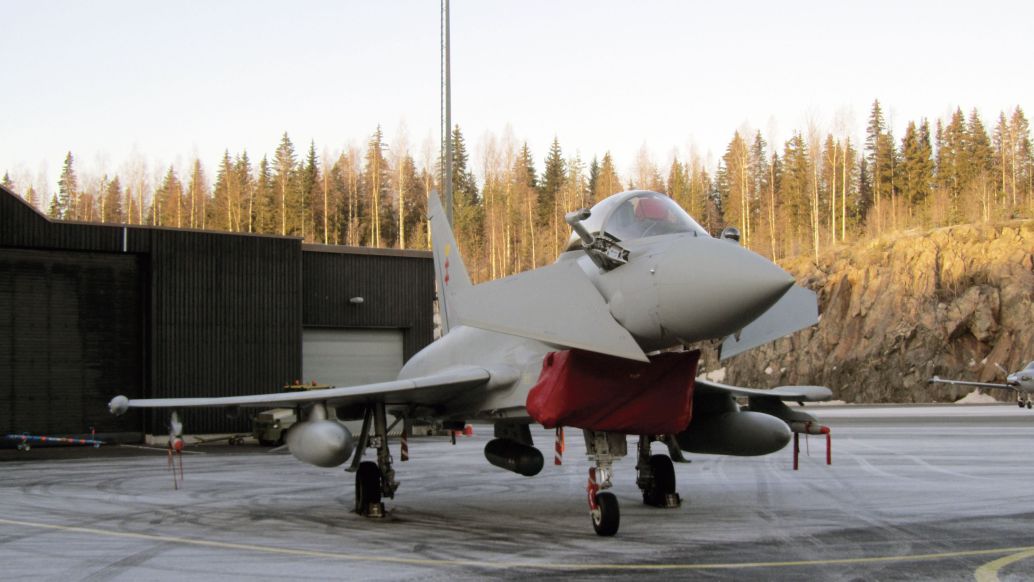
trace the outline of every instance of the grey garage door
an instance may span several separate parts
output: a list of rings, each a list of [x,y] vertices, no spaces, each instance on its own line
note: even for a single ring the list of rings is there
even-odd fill
[[[394,380],[403,364],[403,337],[401,329],[342,329],[306,328],[303,333],[303,382],[316,381],[321,384],[344,386]]]

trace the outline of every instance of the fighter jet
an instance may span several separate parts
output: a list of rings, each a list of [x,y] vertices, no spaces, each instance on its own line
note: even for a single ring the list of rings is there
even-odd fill
[[[1032,394],[1034,394],[1034,360],[1021,370],[1013,373],[1008,373],[999,365],[999,369],[1007,373],[1006,383],[990,383],[956,380],[948,380],[935,376],[927,382],[931,383],[938,383],[989,388],[997,388],[1013,390],[1017,392],[1017,403],[1020,408],[1032,408]]]
[[[355,472],[355,512],[372,518],[384,514],[383,498],[394,498],[398,485],[387,435],[400,422],[405,436],[412,422],[431,423],[446,429],[461,429],[469,420],[493,424],[495,438],[484,447],[489,463],[527,477],[543,470],[543,456],[531,439],[532,422],[557,431],[558,453],[564,426],[582,430],[591,464],[587,484],[590,519],[598,535],[615,535],[620,521],[618,500],[610,491],[614,460],[627,455],[627,435],[638,435],[636,481],[647,505],[678,507],[673,460],[683,460],[683,452],[732,455],[764,455],[782,449],[795,433],[829,433],[810,414],[788,408],[783,401],[818,401],[832,397],[828,387],[790,386],[764,390],[728,386],[696,377],[699,350],[686,350],[688,344],[709,340],[727,357],[817,322],[816,295],[794,284],[793,278],[775,264],[740,246],[734,229],[713,238],[670,198],[657,192],[631,191],[613,195],[590,208],[566,215],[573,232],[566,249],[554,264],[473,286],[437,195],[430,197],[429,210],[443,336],[409,359],[395,381],[309,392],[204,398],[131,399],[118,395],[109,405],[115,415],[133,408],[233,407],[294,406],[303,420],[289,430],[285,445],[298,460],[322,467],[336,467],[351,461],[347,471]],[[354,436],[339,420],[362,420],[362,429]],[[651,442],[662,442],[669,454],[652,454]],[[742,409],[736,398],[749,400],[749,407]],[[363,460],[369,448],[375,460]]]

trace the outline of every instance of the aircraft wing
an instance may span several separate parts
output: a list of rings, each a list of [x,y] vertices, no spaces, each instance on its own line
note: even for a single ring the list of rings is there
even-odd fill
[[[354,403],[373,402],[430,404],[439,403],[470,388],[485,385],[491,377],[490,371],[477,367],[462,367],[427,376],[371,384],[306,391],[222,397],[196,398],[131,399],[118,395],[108,405],[113,414],[121,414],[132,408],[242,407],[258,407],[291,406],[314,402],[323,402],[332,406]]]
[[[927,383],[941,383],[951,385],[956,385],[980,387],[991,388],[997,388],[1014,390],[1018,389],[1014,386],[1009,384],[997,383],[990,383],[956,380],[943,379],[937,376],[932,377]]]
[[[795,285],[778,301],[764,313],[733,336],[728,337],[721,345],[720,360],[726,359],[818,323],[818,310],[817,295],[811,290]]]
[[[784,401],[811,402],[831,400],[832,392],[829,388],[821,386],[782,386],[771,389],[757,389],[732,386],[710,381],[702,377],[696,377],[694,389],[699,393],[706,394],[725,394],[735,397],[758,398],[774,398]]]
[[[644,362],[649,361],[630,333],[613,318],[605,301],[586,275],[574,261],[558,263],[457,291],[459,321],[467,326],[538,340],[549,344],[586,350]]]

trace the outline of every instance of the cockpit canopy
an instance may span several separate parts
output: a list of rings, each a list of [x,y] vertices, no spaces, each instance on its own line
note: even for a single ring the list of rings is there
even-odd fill
[[[710,236],[703,228],[668,196],[660,193],[648,191],[629,191],[610,196],[592,207],[590,217],[582,222],[583,226],[596,237],[604,233],[614,240],[624,241],[675,233],[691,233],[697,236]],[[581,248],[583,241],[573,232],[566,249],[573,250]]]

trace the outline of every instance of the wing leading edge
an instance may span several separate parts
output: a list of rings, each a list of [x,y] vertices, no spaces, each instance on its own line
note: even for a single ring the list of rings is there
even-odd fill
[[[1015,390],[1018,388],[1017,387],[1009,384],[976,382],[972,381],[954,380],[943,379],[937,376],[932,377],[927,383],[941,383],[951,385],[972,386],[976,387],[995,388]]]
[[[316,402],[321,402],[334,406],[355,403],[381,401],[389,403],[436,403],[455,395],[464,390],[487,384],[491,377],[490,371],[478,367],[463,367],[428,376],[347,387],[340,387],[304,392],[295,392],[222,397],[196,398],[131,399],[118,395],[109,402],[109,410],[115,414],[121,414],[132,408],[244,407],[290,406]]]
[[[724,394],[735,397],[756,398],[773,398],[784,401],[811,402],[831,400],[832,392],[829,388],[821,386],[782,386],[771,389],[754,389],[727,385],[710,381],[702,377],[698,377],[695,381],[695,389],[698,393],[709,394]]]

